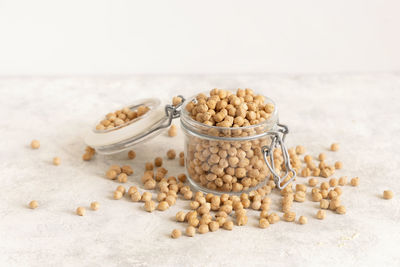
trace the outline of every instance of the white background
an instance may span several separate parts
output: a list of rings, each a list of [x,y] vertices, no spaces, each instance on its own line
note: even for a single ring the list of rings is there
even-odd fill
[[[253,72],[298,73],[392,71],[400,70],[400,1],[394,0],[381,1],[376,0],[294,1],[201,1],[175,0],[171,1],[75,0],[62,1],[48,0],[28,1],[0,0],[0,75],[37,74],[120,74],[153,73],[245,73]]]

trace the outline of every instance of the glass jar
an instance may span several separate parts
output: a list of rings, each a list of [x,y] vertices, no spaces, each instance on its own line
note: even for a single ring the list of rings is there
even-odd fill
[[[182,129],[185,135],[185,164],[189,182],[197,190],[216,193],[230,192],[239,193],[255,189],[263,185],[271,178],[280,190],[287,186],[295,177],[296,173],[291,167],[288,153],[283,141],[289,129],[284,125],[279,124],[278,111],[275,103],[265,96],[265,102],[273,104],[275,108],[270,117],[258,124],[244,127],[230,128],[211,126],[201,123],[191,118],[185,107],[190,102],[195,102],[197,98],[193,97],[187,101],[181,96],[183,101],[180,105],[173,106],[156,98],[138,100],[127,106],[132,111],[143,105],[149,108],[146,114],[136,119],[109,130],[97,130],[94,126],[85,138],[86,144],[92,147],[100,154],[115,154],[129,149],[136,144],[143,142],[158,135],[162,129],[170,126],[173,119],[180,118]]]
[[[197,98],[193,97],[184,103],[181,113],[181,127],[185,135],[185,164],[189,182],[196,189],[212,193],[231,192],[240,193],[256,189],[265,184],[271,177],[275,182],[278,188],[283,188],[295,178],[295,172],[291,167],[287,151],[283,143],[283,139],[287,132],[287,127],[278,123],[278,111],[274,102],[265,96],[265,103],[272,103],[275,108],[271,116],[259,124],[243,127],[231,128],[210,126],[194,120],[186,109],[186,105],[191,101],[195,102]],[[280,146],[281,149],[273,153],[275,148]],[[284,162],[284,169],[280,167]]]

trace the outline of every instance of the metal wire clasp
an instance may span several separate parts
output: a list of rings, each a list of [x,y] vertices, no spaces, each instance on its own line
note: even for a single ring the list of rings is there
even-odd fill
[[[268,132],[268,135],[271,135],[271,142],[270,146],[263,146],[262,149],[264,159],[268,167],[274,178],[277,188],[281,189],[285,188],[296,176],[296,172],[291,166],[289,155],[284,142],[286,135],[289,131],[287,126],[282,124],[277,124],[279,128],[275,131]],[[285,166],[285,172],[284,176],[280,177],[278,173],[275,171],[274,160],[274,152],[273,154],[275,148],[280,147],[281,148]],[[292,177],[282,185],[282,182],[288,177],[289,173],[293,173]]]
[[[165,128],[171,125],[172,120],[180,117],[181,113],[180,107],[182,106],[185,100],[185,98],[181,95],[177,95],[183,100],[178,105],[174,106],[170,104],[167,104],[165,107],[165,111],[167,118],[168,116],[168,120],[167,122],[163,124],[161,128]]]

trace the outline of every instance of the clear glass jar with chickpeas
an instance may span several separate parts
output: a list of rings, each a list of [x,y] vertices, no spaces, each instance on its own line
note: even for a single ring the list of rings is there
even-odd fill
[[[287,151],[284,145],[284,137],[287,132],[287,127],[278,123],[278,112],[276,106],[270,98],[255,94],[249,89],[243,90],[239,89],[236,93],[224,90],[213,89],[208,96],[203,93],[189,99],[185,102],[181,112],[181,125],[185,135],[185,143],[186,167],[189,182],[197,189],[208,192],[235,192],[239,193],[256,189],[264,185],[269,179],[273,180],[278,188],[283,188],[296,176],[295,172],[291,167]]]
[[[85,141],[87,145],[100,154],[112,154],[128,150],[133,146],[156,136],[165,128],[169,127],[173,119],[180,118],[182,129],[185,135],[184,145],[185,149],[185,166],[188,176],[188,180],[195,189],[207,192],[220,193],[232,192],[240,193],[256,189],[263,186],[268,182],[281,189],[285,187],[295,178],[296,173],[291,165],[288,152],[284,144],[285,137],[288,132],[288,127],[279,123],[277,106],[271,99],[255,93],[250,89],[232,91],[219,89],[214,89],[207,93],[201,93],[187,100],[182,96],[173,97],[172,104],[153,98],[139,100],[101,118],[87,135]],[[171,137],[176,135],[176,128],[171,127],[168,133]],[[83,160],[89,160],[93,153],[89,153]],[[110,124],[112,120],[117,120],[117,124]],[[129,154],[130,159],[136,156]]]

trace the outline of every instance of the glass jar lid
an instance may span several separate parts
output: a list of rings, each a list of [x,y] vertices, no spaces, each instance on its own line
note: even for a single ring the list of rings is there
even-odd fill
[[[143,142],[160,134],[162,129],[171,125],[172,119],[179,117],[179,113],[178,108],[180,108],[181,104],[176,106],[169,105],[157,98],[147,98],[138,100],[131,104],[123,107],[127,107],[134,112],[139,106],[145,106],[150,109],[145,114],[123,124],[119,126],[110,129],[98,130],[96,129],[96,125],[102,121],[104,117],[96,122],[85,138],[85,143],[89,146],[93,147],[99,154],[112,154],[127,150],[134,145],[140,142]]]

